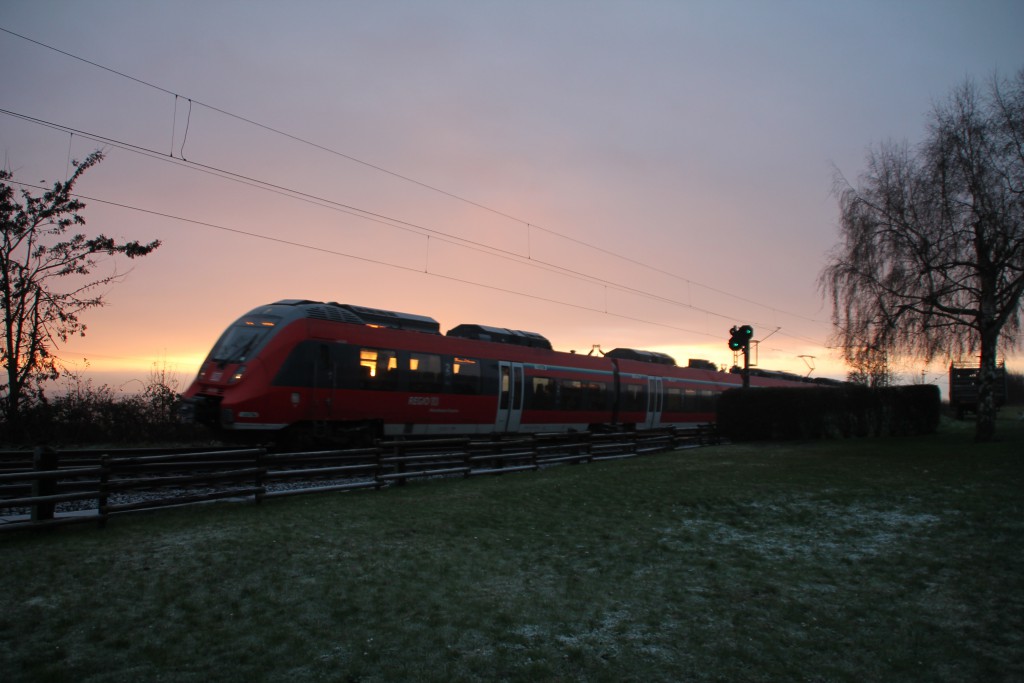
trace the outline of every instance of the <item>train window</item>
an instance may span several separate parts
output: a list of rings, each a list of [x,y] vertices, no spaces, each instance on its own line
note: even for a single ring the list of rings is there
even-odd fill
[[[481,372],[481,378],[482,386],[481,393],[485,395],[497,395],[499,387],[499,383],[498,362],[494,360],[480,360]]]
[[[316,360],[314,366],[314,386],[319,387],[336,387],[336,382],[335,363],[331,353],[331,346],[326,343],[320,343],[316,356]]]
[[[397,376],[398,360],[396,351],[365,348],[361,348],[359,354],[360,388],[379,390],[393,390],[397,388]]]
[[[579,410],[583,408],[583,383],[576,380],[563,380],[561,383],[561,407],[566,410]]]
[[[344,382],[342,370],[345,366],[344,349],[342,345],[325,343],[311,340],[307,340],[297,344],[287,356],[271,383],[276,386],[296,386],[319,388],[336,388]]]
[[[665,410],[671,412],[678,412],[684,410],[684,403],[683,390],[678,387],[667,387],[665,391]]]
[[[698,391],[694,389],[686,389],[684,400],[684,410],[690,412],[697,411],[699,408]]]
[[[477,360],[459,357],[455,357],[452,362],[451,386],[453,393],[468,395],[478,395],[482,393],[482,364]]]
[[[606,410],[608,407],[608,388],[606,384],[601,382],[586,382],[584,385],[585,398],[584,407],[593,410]]]
[[[412,352],[409,356],[409,391],[437,393],[443,391],[443,380],[441,356],[437,355]]]
[[[312,386],[313,382],[314,360],[317,350],[318,344],[311,341],[305,341],[296,345],[282,364],[272,383],[277,386]]]
[[[532,377],[528,387],[528,393],[526,405],[527,409],[548,410],[556,408],[556,400],[555,383],[552,379],[543,377]]]
[[[626,384],[622,386],[621,406],[621,410],[626,411],[645,411],[646,403],[645,387],[638,384]]]
[[[500,397],[499,408],[506,411],[509,407],[509,398],[511,387],[511,376],[510,369],[507,365],[500,367]]]
[[[698,390],[698,404],[700,412],[710,412],[715,411],[718,393],[708,390]]]
[[[218,340],[210,354],[211,360],[219,362],[244,362],[257,352],[262,344],[270,335],[280,318],[273,316],[259,316],[242,320],[228,328]]]

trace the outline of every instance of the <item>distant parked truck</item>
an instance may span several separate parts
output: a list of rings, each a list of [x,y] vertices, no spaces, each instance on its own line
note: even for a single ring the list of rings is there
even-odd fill
[[[955,412],[957,419],[962,419],[967,412],[977,413],[978,403],[978,385],[980,373],[980,367],[961,362],[954,362],[950,364],[949,377],[949,394],[950,406]],[[1005,363],[1000,361],[996,368],[996,373],[993,384],[995,405],[998,409],[1005,403],[1007,394]]]

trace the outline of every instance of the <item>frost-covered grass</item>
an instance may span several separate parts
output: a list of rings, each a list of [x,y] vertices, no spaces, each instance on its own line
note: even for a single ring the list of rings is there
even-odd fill
[[[803,680],[1024,680],[1024,425],[1006,420],[1000,444],[974,445],[970,432],[948,424],[937,437],[797,444],[724,446],[485,479],[426,481],[377,493],[326,494],[252,504],[219,504],[112,519],[106,530],[67,527],[45,535],[0,536],[0,669],[3,681],[270,681]]]

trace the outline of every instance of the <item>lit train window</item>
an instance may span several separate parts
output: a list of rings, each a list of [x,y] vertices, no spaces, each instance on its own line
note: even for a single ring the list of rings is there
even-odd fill
[[[479,365],[476,360],[456,357],[454,360],[453,370],[455,374],[465,373],[466,374],[471,374],[475,371],[479,376]]]
[[[398,361],[396,351],[361,348],[359,355],[359,362],[361,378],[361,387],[369,389],[394,389],[397,385],[397,375]]]
[[[455,357],[452,366],[451,388],[455,394],[478,395],[482,393],[482,364],[476,360],[459,357]]]
[[[409,358],[409,387],[410,391],[439,392],[443,390],[443,378],[441,356],[433,354],[427,354],[412,352]]]
[[[366,349],[360,349],[360,366],[366,369],[363,374],[366,376],[372,377],[376,376],[377,370],[377,363],[378,353],[376,350]]]

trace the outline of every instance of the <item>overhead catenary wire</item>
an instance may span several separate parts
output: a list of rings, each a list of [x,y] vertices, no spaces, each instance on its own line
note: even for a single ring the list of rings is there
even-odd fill
[[[816,323],[824,322],[804,315],[780,309],[712,286],[697,282],[683,276],[565,234],[542,226],[455,193],[366,161],[281,129],[187,96],[183,95],[144,79],[136,77],[0,26],[0,31],[15,37],[138,84],[175,97],[175,104],[178,97],[189,100],[189,120],[193,104],[263,130],[396,178],[523,225],[526,229],[528,242],[527,259],[532,260],[529,244],[530,229],[534,228],[556,237],[679,281],[696,285],[713,292],[760,307],[774,310],[793,317]],[[183,159],[184,138],[178,155]],[[184,134],[187,138],[188,124]]]
[[[429,273],[429,250],[424,272],[436,277],[644,323],[712,337],[718,335],[610,312],[607,298],[608,288],[703,313],[709,317],[731,319],[735,317],[693,305],[691,287],[696,286],[753,305],[819,324],[826,322],[786,311],[693,280],[522,219],[450,192],[337,151],[301,137],[176,93],[167,89],[45,44],[0,27],[1,31],[174,97],[175,101],[175,127],[177,123],[177,98],[189,99],[189,117],[186,121],[185,132],[175,158],[175,139],[173,129],[171,152],[167,154],[8,111],[2,113],[33,121],[51,128],[168,162],[183,164],[188,168],[317,205],[390,227],[423,235],[429,241],[431,235],[443,242],[478,251],[496,257],[514,261],[549,272],[599,285],[604,289],[604,305],[602,310],[538,296],[437,273]],[[526,228],[527,254],[448,234],[444,232],[257,179],[185,159],[183,153],[187,137],[193,104],[416,185],[521,224]],[[534,228],[569,242],[677,280],[687,284],[687,301],[681,301],[593,275],[542,259],[536,254],[531,241],[531,232]],[[307,248],[393,267],[398,265],[301,243],[291,243],[296,247]],[[783,332],[786,337],[824,346],[820,341]],[[243,235],[247,232],[210,224]],[[91,199],[117,206],[117,202]],[[145,210],[123,204],[130,209]],[[178,218],[167,213],[168,218]],[[253,237],[268,237],[248,234]]]
[[[607,309],[607,288],[631,294],[727,320],[735,317],[696,306],[691,303],[678,300],[550,262],[536,257],[528,259],[513,251],[500,249],[484,243],[452,235],[436,229],[405,221],[297,190],[191,160],[169,156],[149,148],[4,109],[0,109],[0,113],[137,154],[243,184],[397,229],[428,237],[432,235],[439,241],[475,251],[605,288],[605,309]],[[284,241],[292,245],[340,255],[346,254],[309,245]],[[146,211],[108,200],[89,198],[93,201]],[[665,325],[670,328],[713,336],[709,334]],[[239,234],[255,236],[245,231],[227,229]],[[387,263],[371,259],[362,259],[381,264]],[[180,219],[199,224],[204,222]],[[821,344],[817,341],[805,339],[811,343]],[[640,320],[626,316],[618,316],[629,319]],[[149,212],[159,215],[166,215],[159,212]]]
[[[0,108],[0,113],[71,134],[99,143],[159,160],[277,194],[397,229],[428,237],[434,235],[436,239],[503,259],[515,261],[533,268],[544,270],[595,284],[610,284],[621,290],[653,298],[661,298],[654,294],[624,285],[609,282],[591,275],[536,259],[525,261],[513,251],[500,249],[484,243],[452,235],[441,231],[296,190],[193,161],[164,155],[156,151],[126,142],[76,129]]]
[[[75,194],[81,199],[259,239],[412,272],[423,273],[436,278],[537,300],[674,330],[712,337],[719,335],[610,311],[607,304],[607,291],[609,287],[621,291],[701,312],[709,315],[728,320],[731,316],[609,281],[534,259],[528,261],[523,265],[603,286],[605,293],[605,302],[602,308],[591,307],[434,272],[422,271],[392,263],[304,243],[279,238],[134,206],[101,198]],[[81,131],[73,131],[60,125],[0,109],[0,113],[10,115],[101,143],[226,179],[235,181],[367,220],[402,229],[414,228],[431,231],[430,229],[333,202],[326,199],[308,195],[219,169],[172,157],[127,143]],[[433,230],[442,237],[434,237],[440,241],[508,260],[516,260],[517,255],[457,237],[446,239],[447,235]],[[44,190],[49,188],[11,180],[21,186]],[[817,340],[801,339],[821,345]],[[802,339],[793,335],[783,334],[792,338]]]
[[[75,192],[72,196],[84,200],[208,228],[214,229],[283,245],[290,246],[386,267],[420,275],[425,275],[456,283],[470,285],[503,293],[591,312],[693,334],[707,334],[698,331],[668,324],[604,310],[598,307],[592,307],[471,280],[441,273],[425,271],[411,267],[305,243],[203,221],[80,194]],[[48,189],[43,186],[11,180],[11,183],[34,189]]]

